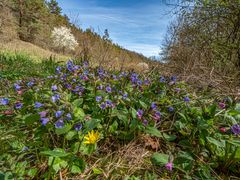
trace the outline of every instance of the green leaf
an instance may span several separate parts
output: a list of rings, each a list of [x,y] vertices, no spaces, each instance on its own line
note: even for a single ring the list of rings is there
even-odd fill
[[[85,130],[84,128],[84,133],[88,133],[87,132],[92,130],[97,127],[100,121],[101,120],[94,119],[92,119],[88,121],[84,124]]]
[[[109,130],[110,133],[112,133],[116,132],[118,128],[118,124],[117,121],[114,121],[112,125],[110,125]]]
[[[149,108],[148,107],[144,102],[140,101],[139,100],[140,105],[145,109]]]
[[[70,131],[65,135],[67,136],[65,136],[67,140],[72,140],[73,138],[77,133],[76,131]]]
[[[27,172],[28,176],[33,177],[36,175],[38,170],[36,169],[38,168],[33,168],[29,170],[28,169],[28,174]]]
[[[74,160],[73,163],[72,168],[71,166],[71,171],[72,173],[77,174],[81,173],[85,170],[86,164],[82,159],[78,158]]]
[[[70,155],[70,154],[65,152],[64,150],[60,149],[53,149],[55,150],[50,151],[52,150],[46,151],[44,151],[40,152],[40,154],[48,156],[57,157],[66,157]]]
[[[77,99],[72,102],[72,103],[74,106],[74,108],[76,108],[80,107],[83,103],[83,98],[79,98],[81,99]]]
[[[165,139],[170,142],[170,141],[174,141],[177,137],[176,135],[169,135],[165,133],[163,133],[163,135],[164,139]]]
[[[160,137],[160,138],[163,137],[161,133],[157,128],[153,127],[147,126],[145,130],[145,133],[149,134],[153,136]]]
[[[65,124],[64,127],[60,128],[56,128],[55,131],[57,135],[65,134],[71,130],[72,126],[73,125],[67,124]]]
[[[163,166],[168,163],[169,159],[169,155],[161,153],[154,153],[151,158],[152,163],[155,165]]]
[[[209,143],[216,145],[218,147],[225,147],[225,141],[221,140],[222,141],[219,141],[211,137],[206,137]]]
[[[136,118],[137,114],[137,111],[133,108],[131,108],[131,113],[133,118]]]
[[[83,120],[85,116],[84,110],[82,108],[74,107],[73,113],[75,118],[79,120]]]
[[[40,115],[38,114],[28,114],[30,115],[26,115],[24,118],[25,123],[28,125],[30,125],[34,123],[34,122],[38,122],[40,119]]]
[[[103,171],[101,169],[97,168],[93,168],[92,171],[93,169],[93,173],[99,175],[103,173]]]

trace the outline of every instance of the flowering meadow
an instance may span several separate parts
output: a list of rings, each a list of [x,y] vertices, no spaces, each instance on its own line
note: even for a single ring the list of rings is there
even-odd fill
[[[170,77],[161,76],[160,72],[141,74],[131,71],[108,71],[101,67],[92,68],[87,61],[79,61],[69,60],[65,65],[56,67],[55,72],[45,77],[30,77],[9,81],[10,85],[5,87],[4,93],[0,95],[0,179],[52,179],[57,178],[96,179],[161,179],[215,179],[240,177],[240,104],[230,97],[215,97],[214,94],[196,93],[185,83],[174,76]],[[99,163],[102,158],[122,147],[144,136],[144,140],[137,142],[151,155],[147,157],[142,157],[144,162],[138,170],[130,174],[124,168],[108,173],[109,169]],[[111,163],[111,159],[106,159],[107,163]]]

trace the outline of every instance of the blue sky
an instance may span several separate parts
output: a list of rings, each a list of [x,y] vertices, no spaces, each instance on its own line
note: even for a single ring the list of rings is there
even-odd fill
[[[173,6],[166,5],[165,2],[173,4],[175,0],[57,0],[62,9],[64,14],[68,15],[72,22],[84,29],[91,27],[98,33],[100,34],[104,33],[104,29],[108,29],[111,38],[114,42],[127,49],[135,51],[143,54],[146,56],[158,55],[162,43],[167,30],[168,24],[172,21],[174,16],[171,13]]]

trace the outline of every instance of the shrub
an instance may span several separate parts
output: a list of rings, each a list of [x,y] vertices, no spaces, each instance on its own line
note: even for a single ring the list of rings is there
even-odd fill
[[[78,43],[74,36],[69,28],[65,27],[61,26],[63,27],[55,27],[53,31],[52,32],[52,36],[53,42],[55,47],[63,49],[63,52],[65,49],[74,50],[78,44]]]

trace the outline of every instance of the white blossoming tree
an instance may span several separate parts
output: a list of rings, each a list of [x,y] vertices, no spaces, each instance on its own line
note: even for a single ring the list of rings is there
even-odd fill
[[[78,43],[74,36],[69,28],[65,27],[61,26],[63,27],[56,27],[53,29],[51,37],[52,37],[54,46],[58,48],[60,48],[64,51],[65,49],[74,50],[78,45]]]

